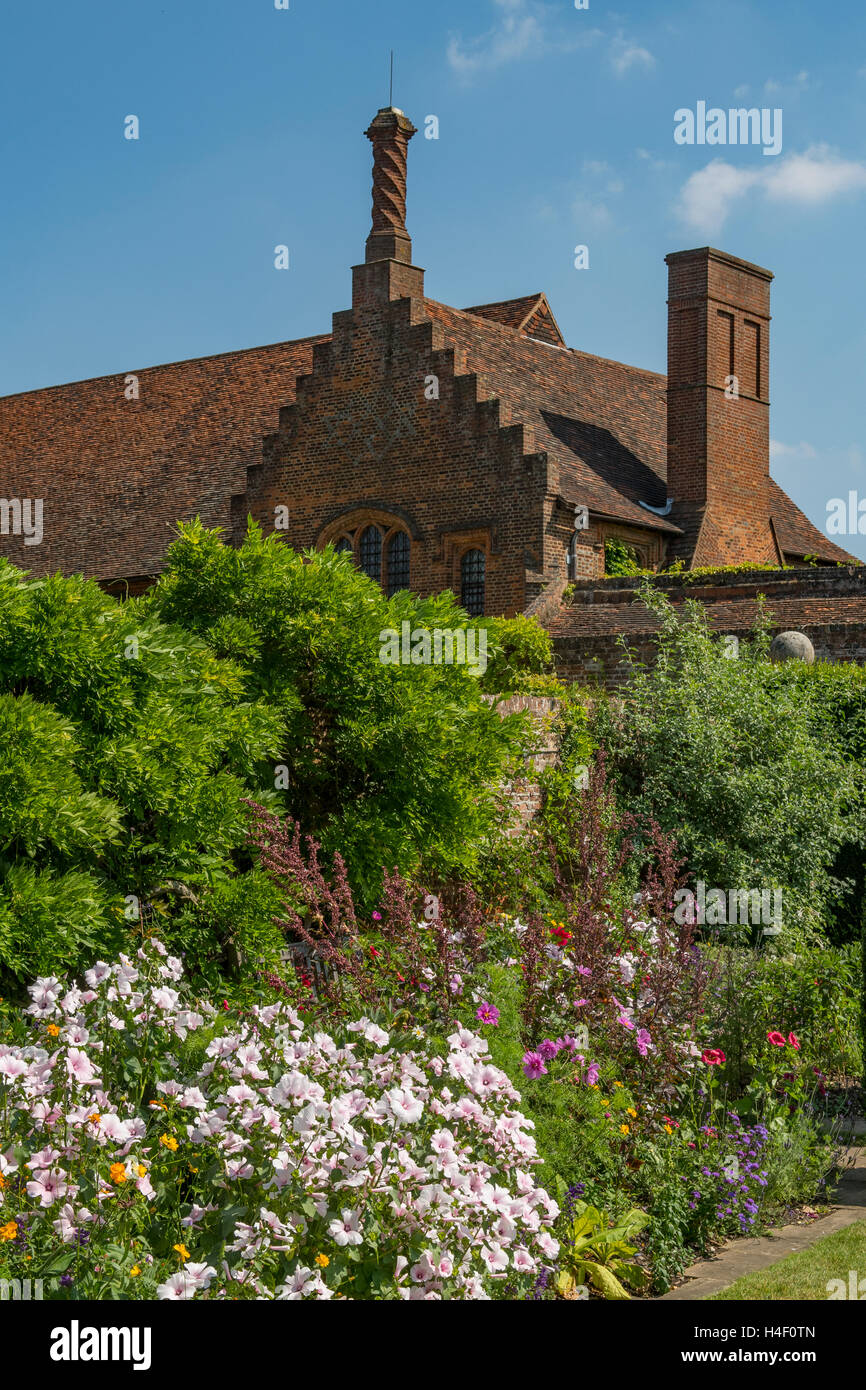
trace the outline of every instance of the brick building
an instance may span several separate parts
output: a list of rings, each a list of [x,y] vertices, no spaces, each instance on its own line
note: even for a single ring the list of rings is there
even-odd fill
[[[552,608],[567,579],[602,579],[606,538],[622,538],[648,568],[678,557],[687,568],[735,563],[795,563],[810,555],[829,566],[852,559],[820,533],[769,476],[769,271],[708,247],[669,255],[668,377],[567,348],[544,293],[458,310],[425,296],[424,271],[414,265],[406,218],[407,154],[414,127],[397,108],[385,108],[365,132],[373,145],[373,221],[364,261],[352,270],[352,307],[333,314],[331,331],[319,336],[0,398],[0,491],[7,500],[0,553],[35,574],[82,571],[110,587],[142,588],[158,574],[176,520],[198,515],[239,542],[249,514],[297,548],[338,545],[390,591],[407,586],[424,595],[450,586],[473,613],[514,614],[537,602],[554,627],[564,618]],[[43,499],[43,537],[37,546],[16,531],[13,499]]]

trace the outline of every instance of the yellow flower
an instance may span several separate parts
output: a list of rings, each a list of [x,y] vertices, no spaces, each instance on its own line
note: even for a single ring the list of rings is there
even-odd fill
[[[93,1113],[88,1117],[88,1121],[94,1124],[98,1124],[102,1116],[98,1113]]]
[[[0,1174],[0,1192],[6,1187],[6,1181],[2,1174]]]
[[[173,1246],[173,1250],[177,1252],[179,1256],[182,1260],[187,1261],[190,1259],[190,1255],[185,1245],[181,1243]]]
[[[634,1118],[638,1117],[637,1116],[637,1111],[633,1107],[629,1107],[626,1112]]]
[[[620,1127],[620,1132],[625,1135],[629,1134],[630,1130],[628,1125],[622,1124]]]
[[[665,1124],[664,1127],[665,1130],[669,1135],[673,1133],[673,1129],[669,1124]]]
[[[622,1088],[624,1084],[618,1081],[614,1081],[613,1084],[616,1088]]]
[[[178,1148],[178,1141],[173,1137],[165,1133],[160,1136],[159,1143],[174,1153]]]
[[[0,1228],[0,1243],[10,1241],[16,1239],[18,1232],[17,1222],[10,1221]]]
[[[322,1268],[324,1268],[328,1266],[330,1262],[329,1257],[321,1252],[315,1258],[315,1263]]]
[[[59,1036],[59,1028],[54,1024],[48,1024],[46,1030],[51,1037],[55,1037]]]
[[[139,1176],[142,1177],[146,1176],[147,1171],[146,1167],[142,1164],[138,1164],[136,1170]]]
[[[141,1274],[141,1270],[138,1265],[134,1265],[130,1271],[130,1275],[134,1278],[139,1276]]]
[[[117,1185],[123,1185],[127,1180],[127,1175],[125,1165],[119,1162],[110,1165],[110,1176],[112,1181]]]

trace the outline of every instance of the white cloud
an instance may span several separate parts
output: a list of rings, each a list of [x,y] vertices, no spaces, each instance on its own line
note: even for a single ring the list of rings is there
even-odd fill
[[[866,164],[841,158],[826,145],[814,145],[801,154],[794,154],[781,158],[770,167],[739,168],[719,158],[689,177],[680,192],[675,211],[687,225],[702,232],[715,233],[720,230],[731,213],[735,204],[756,189],[772,202],[803,206],[818,206],[844,194],[866,189]]]
[[[801,154],[790,155],[771,171],[767,180],[767,193],[772,199],[807,204],[819,204],[845,193],[866,188],[866,164],[840,158],[826,145],[814,145]]]
[[[770,461],[786,461],[817,459],[817,452],[813,446],[805,440],[796,445],[789,445],[777,440],[770,439]]]
[[[537,58],[549,52],[573,50],[590,44],[599,37],[601,31],[583,27],[577,14],[577,25],[568,30],[562,26],[562,11],[540,0],[492,0],[499,17],[489,30],[474,38],[466,40],[459,36],[452,36],[448,44],[447,55],[450,66],[460,77],[467,79],[484,70],[491,71],[513,62]]]
[[[706,233],[714,233],[720,230],[730,213],[733,203],[744,195],[761,177],[758,172],[738,169],[719,158],[691,176],[681,190],[676,208],[681,219],[689,226]]]
[[[655,66],[655,59],[649,51],[634,42],[620,35],[611,41],[609,55],[611,64],[615,73],[619,76],[624,76],[632,67],[649,68]]]
[[[734,89],[734,97],[738,99],[743,99],[748,95],[750,88],[748,84],[742,84]]]

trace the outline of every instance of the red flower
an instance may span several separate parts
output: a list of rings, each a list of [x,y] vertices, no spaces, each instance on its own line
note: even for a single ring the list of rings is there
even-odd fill
[[[726,1059],[724,1052],[718,1049],[707,1049],[702,1055],[702,1061],[708,1065],[719,1065],[724,1063]]]
[[[789,1044],[797,1050],[800,1050],[800,1044],[797,1038],[793,1032],[789,1033],[788,1040]]]
[[[371,945],[370,948],[370,952],[372,957],[377,957],[381,954],[375,947]]]
[[[783,1034],[774,1030],[772,1030],[767,1033],[767,1040],[773,1045],[783,1047],[786,1045],[786,1040]]]

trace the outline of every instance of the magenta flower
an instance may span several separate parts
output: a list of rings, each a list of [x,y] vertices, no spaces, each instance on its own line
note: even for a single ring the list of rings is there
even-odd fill
[[[544,1039],[540,1044],[538,1048],[538,1052],[545,1061],[550,1060],[555,1057],[560,1049],[560,1044],[549,1039]]]
[[[475,1017],[483,1023],[493,1026],[498,1026],[500,1017],[500,1010],[488,1002],[482,1002],[476,1012]]]
[[[544,1062],[544,1058],[539,1051],[528,1051],[523,1058],[523,1070],[528,1079],[537,1079],[548,1072]]]
[[[587,999],[583,998],[575,1001],[575,1008],[579,1008],[587,1005],[589,1002]]]
[[[590,976],[592,972],[591,969],[583,966],[577,966],[577,973],[583,976]]]
[[[641,1028],[636,1035],[636,1041],[637,1049],[641,1056],[646,1056],[649,1048],[652,1046],[651,1040],[651,1036],[648,1030]]]
[[[377,911],[372,912],[372,919],[375,921],[381,921],[381,914]]]
[[[773,1045],[783,1047],[786,1045],[786,1040],[783,1034],[774,1030],[772,1030],[767,1033],[767,1040]]]
[[[587,1069],[585,1080],[587,1085],[590,1086],[597,1084],[600,1071],[599,1063],[592,1063]]]

